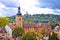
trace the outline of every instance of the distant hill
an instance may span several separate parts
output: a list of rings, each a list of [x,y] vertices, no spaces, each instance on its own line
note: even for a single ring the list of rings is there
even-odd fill
[[[55,24],[59,21],[60,21],[60,15],[47,14],[36,14],[32,15],[28,14],[24,14],[26,15],[23,15],[23,22],[25,23],[29,23],[33,22],[36,23],[41,22],[48,23],[49,22],[54,25]],[[10,18],[10,22],[14,22],[15,20],[16,15],[9,17]]]

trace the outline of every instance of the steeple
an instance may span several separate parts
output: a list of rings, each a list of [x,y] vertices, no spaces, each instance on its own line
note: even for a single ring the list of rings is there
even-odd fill
[[[16,25],[22,27],[22,18],[23,18],[21,13],[20,10],[20,6],[18,6],[18,12],[16,16]]]
[[[21,16],[22,15],[20,11],[20,6],[18,6],[18,11],[17,16]]]

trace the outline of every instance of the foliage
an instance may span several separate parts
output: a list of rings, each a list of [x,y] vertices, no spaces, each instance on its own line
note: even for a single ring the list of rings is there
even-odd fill
[[[60,15],[47,14],[40,14],[28,15],[30,14],[26,15],[26,13],[23,17],[24,22],[23,20],[24,23],[36,22],[34,23],[43,22],[48,23],[49,22],[53,25],[54,25],[58,22],[56,21],[60,21]],[[10,22],[16,21],[15,20],[15,16],[10,16],[12,17],[8,17],[10,18]]]
[[[9,18],[5,17],[0,17],[0,27],[4,27],[5,25],[9,24],[10,20],[9,22]]]
[[[59,27],[60,26],[60,22],[58,22]]]
[[[13,30],[12,34],[14,38],[19,37],[17,36],[22,36],[24,33],[24,31],[22,27],[17,27]]]
[[[49,40],[58,40],[57,35],[57,34],[53,32],[52,35],[49,36]]]
[[[42,34],[44,35],[45,34],[49,35],[49,31],[44,27],[42,27]]]
[[[41,34],[38,35],[40,39],[43,39],[43,35]]]
[[[17,16],[13,15],[15,16],[7,17],[9,18],[11,23],[15,22],[15,17]]]
[[[37,34],[34,32],[29,32],[25,34],[22,38],[22,40],[37,40],[36,38]]]
[[[54,29],[56,26],[60,26],[59,24],[60,24],[60,23],[56,23],[58,24],[52,25],[51,24],[52,27],[50,28]]]

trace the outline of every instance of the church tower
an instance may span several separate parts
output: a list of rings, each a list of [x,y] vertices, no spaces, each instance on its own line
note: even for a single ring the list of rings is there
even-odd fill
[[[16,16],[16,25],[22,27],[22,15],[20,11],[20,5],[18,8],[18,12]]]

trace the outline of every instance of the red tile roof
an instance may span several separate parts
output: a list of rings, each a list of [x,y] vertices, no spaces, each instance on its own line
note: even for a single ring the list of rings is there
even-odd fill
[[[28,28],[32,27],[37,28],[46,27],[47,28],[51,28],[51,25],[48,23],[29,23],[27,24],[23,24],[24,29],[25,28],[28,27]],[[9,26],[11,27],[9,28],[14,29],[16,25],[14,24],[13,24]]]
[[[39,27],[37,28],[41,27],[39,28],[44,27],[48,28],[52,26],[48,23],[30,23],[28,24],[23,24],[23,27]]]

